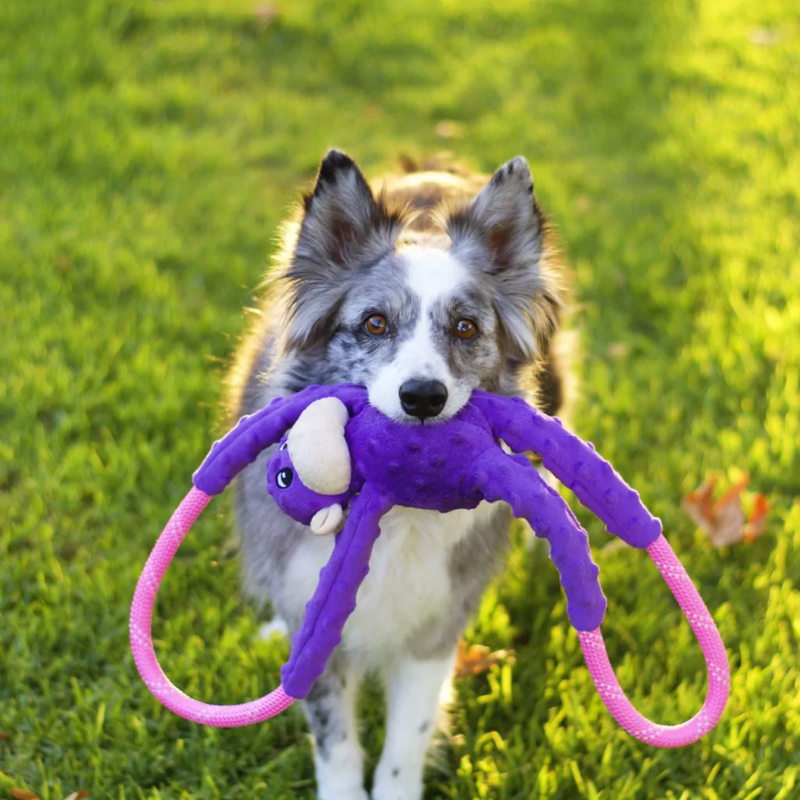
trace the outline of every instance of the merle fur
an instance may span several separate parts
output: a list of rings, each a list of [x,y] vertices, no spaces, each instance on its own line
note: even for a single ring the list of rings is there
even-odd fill
[[[376,196],[353,160],[339,151],[331,151],[322,161],[313,190],[304,197],[299,216],[286,225],[283,250],[267,284],[260,314],[239,352],[230,380],[230,418],[255,412],[275,396],[295,392],[312,383],[367,382],[370,369],[390,361],[403,333],[372,341],[365,339],[361,324],[365,316],[377,310],[388,315],[396,332],[409,327],[421,311],[402,283],[398,266],[404,244],[450,245],[455,255],[471,267],[473,278],[456,307],[437,307],[432,312],[443,336],[451,316],[462,313],[477,321],[481,334],[473,345],[447,341],[448,361],[453,372],[491,391],[524,396],[555,414],[562,403],[563,382],[552,339],[558,328],[563,294],[553,257],[547,220],[534,198],[532,178],[524,159],[511,160],[477,193],[481,179],[465,175],[457,187],[431,173],[410,187],[401,180]],[[300,626],[302,611],[283,579],[287,563],[307,529],[280,513],[264,488],[265,453],[237,479],[236,518],[241,535],[245,587],[254,598],[269,600],[293,633]],[[510,514],[499,504],[484,524],[476,525],[449,553],[450,608],[441,609],[404,644],[416,659],[435,659],[453,649],[507,548]],[[340,665],[335,657],[305,703],[319,755],[324,758],[332,743],[347,734],[336,714],[336,693],[343,691]],[[431,720],[420,725],[420,735],[427,733]]]

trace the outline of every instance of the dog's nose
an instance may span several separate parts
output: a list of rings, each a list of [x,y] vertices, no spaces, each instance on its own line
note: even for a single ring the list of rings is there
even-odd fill
[[[412,379],[403,383],[400,388],[399,395],[403,410],[408,414],[416,417],[423,421],[424,419],[437,416],[443,409],[447,401],[448,395],[445,385],[437,380],[424,380]]]

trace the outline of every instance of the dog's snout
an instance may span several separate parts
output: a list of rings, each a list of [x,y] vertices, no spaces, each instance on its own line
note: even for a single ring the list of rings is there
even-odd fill
[[[426,380],[412,379],[403,383],[400,388],[399,394],[402,407],[407,414],[417,417],[422,421],[428,418],[437,416],[443,410],[448,398],[448,393],[444,384],[437,380]]]

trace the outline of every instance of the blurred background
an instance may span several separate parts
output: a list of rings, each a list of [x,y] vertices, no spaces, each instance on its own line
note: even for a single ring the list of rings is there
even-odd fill
[[[183,721],[158,706],[137,677],[127,645],[127,611],[138,571],[217,431],[225,365],[245,327],[281,221],[329,147],[345,148],[371,175],[443,151],[487,173],[517,153],[525,155],[575,274],[580,390],[573,422],[640,492],[664,526],[721,628],[734,670],[731,703],[719,727],[700,743],[682,751],[656,751],[629,738],[608,716],[587,675],[548,557],[518,545],[466,637],[471,642],[516,650],[516,657],[459,682],[452,741],[436,753],[427,781],[429,798],[790,798],[800,791],[800,159],[800,6],[791,0],[609,0],[336,2],[219,0],[6,0],[0,14],[0,796],[152,798],[310,798],[314,789],[311,749],[300,712],[252,729],[214,731]],[[228,495],[217,502],[184,546],[158,601],[157,647],[166,671],[180,687],[206,700],[238,703],[272,687],[288,647],[258,640],[259,614],[241,598]],[[697,711],[705,692],[703,658],[662,582],[637,553],[611,547],[598,522],[585,515],[610,602],[605,634],[621,680],[645,714],[674,723]],[[721,490],[750,476],[740,501],[748,514],[760,492],[770,507],[760,537],[721,548],[681,510],[683,497],[715,474]],[[376,690],[362,700],[369,770],[373,768],[384,734]]]

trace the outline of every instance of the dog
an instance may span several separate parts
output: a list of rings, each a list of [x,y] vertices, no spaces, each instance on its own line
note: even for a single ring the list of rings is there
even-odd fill
[[[563,408],[565,379],[557,357],[565,290],[548,223],[535,198],[531,172],[525,159],[517,156],[488,178],[453,167],[412,168],[369,184],[354,160],[334,149],[322,159],[314,186],[284,230],[282,247],[267,278],[260,310],[238,353],[230,375],[230,410],[234,418],[257,411],[274,397],[294,393],[310,384],[357,383],[368,388],[370,402],[390,418],[411,425],[433,425],[456,414],[475,388],[524,397],[551,415]],[[355,610],[344,629],[342,642],[304,704],[314,743],[318,797],[322,800],[366,800],[355,709],[358,684],[369,671],[382,674],[386,689],[387,715],[385,743],[374,777],[372,800],[420,800],[425,756],[440,718],[440,699],[452,671],[458,642],[489,581],[501,566],[509,539],[510,513],[505,505],[484,503],[474,510],[440,513],[396,507],[385,516]],[[266,452],[237,478],[236,506],[245,588],[252,597],[268,601],[291,635],[299,628],[305,606],[332,551],[334,536],[318,536],[281,513],[265,491]]]

